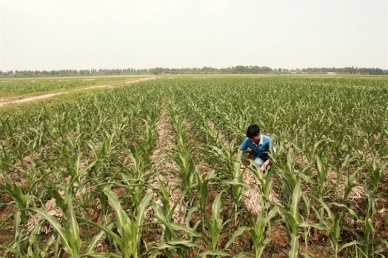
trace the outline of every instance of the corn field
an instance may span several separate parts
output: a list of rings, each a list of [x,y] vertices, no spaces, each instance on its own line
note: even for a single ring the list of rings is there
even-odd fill
[[[285,76],[237,77],[177,77],[167,76],[122,87],[103,89],[87,92],[46,105],[0,111],[0,257],[303,257],[388,257],[388,77],[289,77]],[[263,132],[273,139],[277,150],[270,153],[272,164],[264,174],[245,153],[240,163],[237,151],[248,126],[253,123],[259,124]],[[12,85],[12,80],[2,84]]]
[[[65,90],[72,90],[87,87],[99,85],[103,85],[107,83],[112,84],[119,84],[129,80],[134,80],[141,77],[75,77],[51,78],[49,79],[36,77],[38,78],[20,78],[4,79],[0,79],[0,98],[11,98],[9,99],[17,98],[34,95],[37,95],[48,92],[59,92]]]

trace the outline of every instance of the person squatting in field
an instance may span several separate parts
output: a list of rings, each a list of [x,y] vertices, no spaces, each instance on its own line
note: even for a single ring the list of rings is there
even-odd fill
[[[238,156],[241,159],[243,151],[244,151],[248,148],[252,150],[252,153],[254,158],[254,162],[260,166],[263,171],[266,171],[268,166],[272,162],[269,156],[270,148],[274,149],[272,143],[271,145],[272,139],[268,136],[260,133],[260,127],[256,124],[251,124],[247,129],[246,137],[240,145],[239,150]]]

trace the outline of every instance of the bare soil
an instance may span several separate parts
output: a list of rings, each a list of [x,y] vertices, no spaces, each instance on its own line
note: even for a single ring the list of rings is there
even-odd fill
[[[175,174],[179,173],[179,166],[168,156],[172,155],[175,148],[175,141],[173,135],[171,122],[169,121],[167,107],[167,97],[165,96],[162,101],[162,106],[160,112],[159,120],[156,128],[158,137],[156,147],[150,158],[152,165],[152,170],[158,171],[158,178],[149,183],[156,189],[160,188],[158,180],[161,182],[165,182],[167,188],[170,192],[169,202],[171,208],[181,196],[181,192],[179,187],[180,183],[180,180]],[[177,205],[173,215],[174,222],[184,224],[184,219],[181,215],[183,207],[181,205]],[[147,211],[146,216],[147,219],[152,220],[152,214],[153,210],[151,206]],[[154,197],[152,200],[158,204],[162,204],[161,200]],[[147,191],[152,192],[152,188]]]

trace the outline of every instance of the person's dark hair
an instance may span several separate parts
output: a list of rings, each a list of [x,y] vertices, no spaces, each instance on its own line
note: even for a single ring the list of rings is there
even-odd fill
[[[253,124],[249,126],[247,130],[246,136],[249,138],[251,138],[259,134],[260,133],[260,129],[258,125],[257,124]]]

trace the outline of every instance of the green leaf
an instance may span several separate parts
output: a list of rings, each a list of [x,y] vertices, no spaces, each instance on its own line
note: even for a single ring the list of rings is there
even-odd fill
[[[77,255],[79,251],[79,249],[77,253],[76,247],[74,251],[74,249],[73,245],[72,247],[69,241],[72,238],[67,233],[63,227],[58,223],[54,217],[48,214],[45,210],[37,208],[32,208],[31,210],[35,211],[47,220],[53,228],[57,231],[60,236],[61,242],[65,251],[69,254],[72,255]]]
[[[314,223],[301,223],[300,222],[299,227],[307,228],[311,227],[315,228],[319,230],[326,230],[326,227],[320,224]]]
[[[239,227],[234,233],[230,239],[225,246],[225,250],[226,249],[234,242],[236,238],[240,236],[246,231],[251,229],[252,228],[245,226],[241,226],[243,227]]]
[[[203,257],[205,257],[209,255],[212,256],[230,257],[232,256],[232,255],[225,252],[219,251],[209,251],[205,252],[198,254]]]

